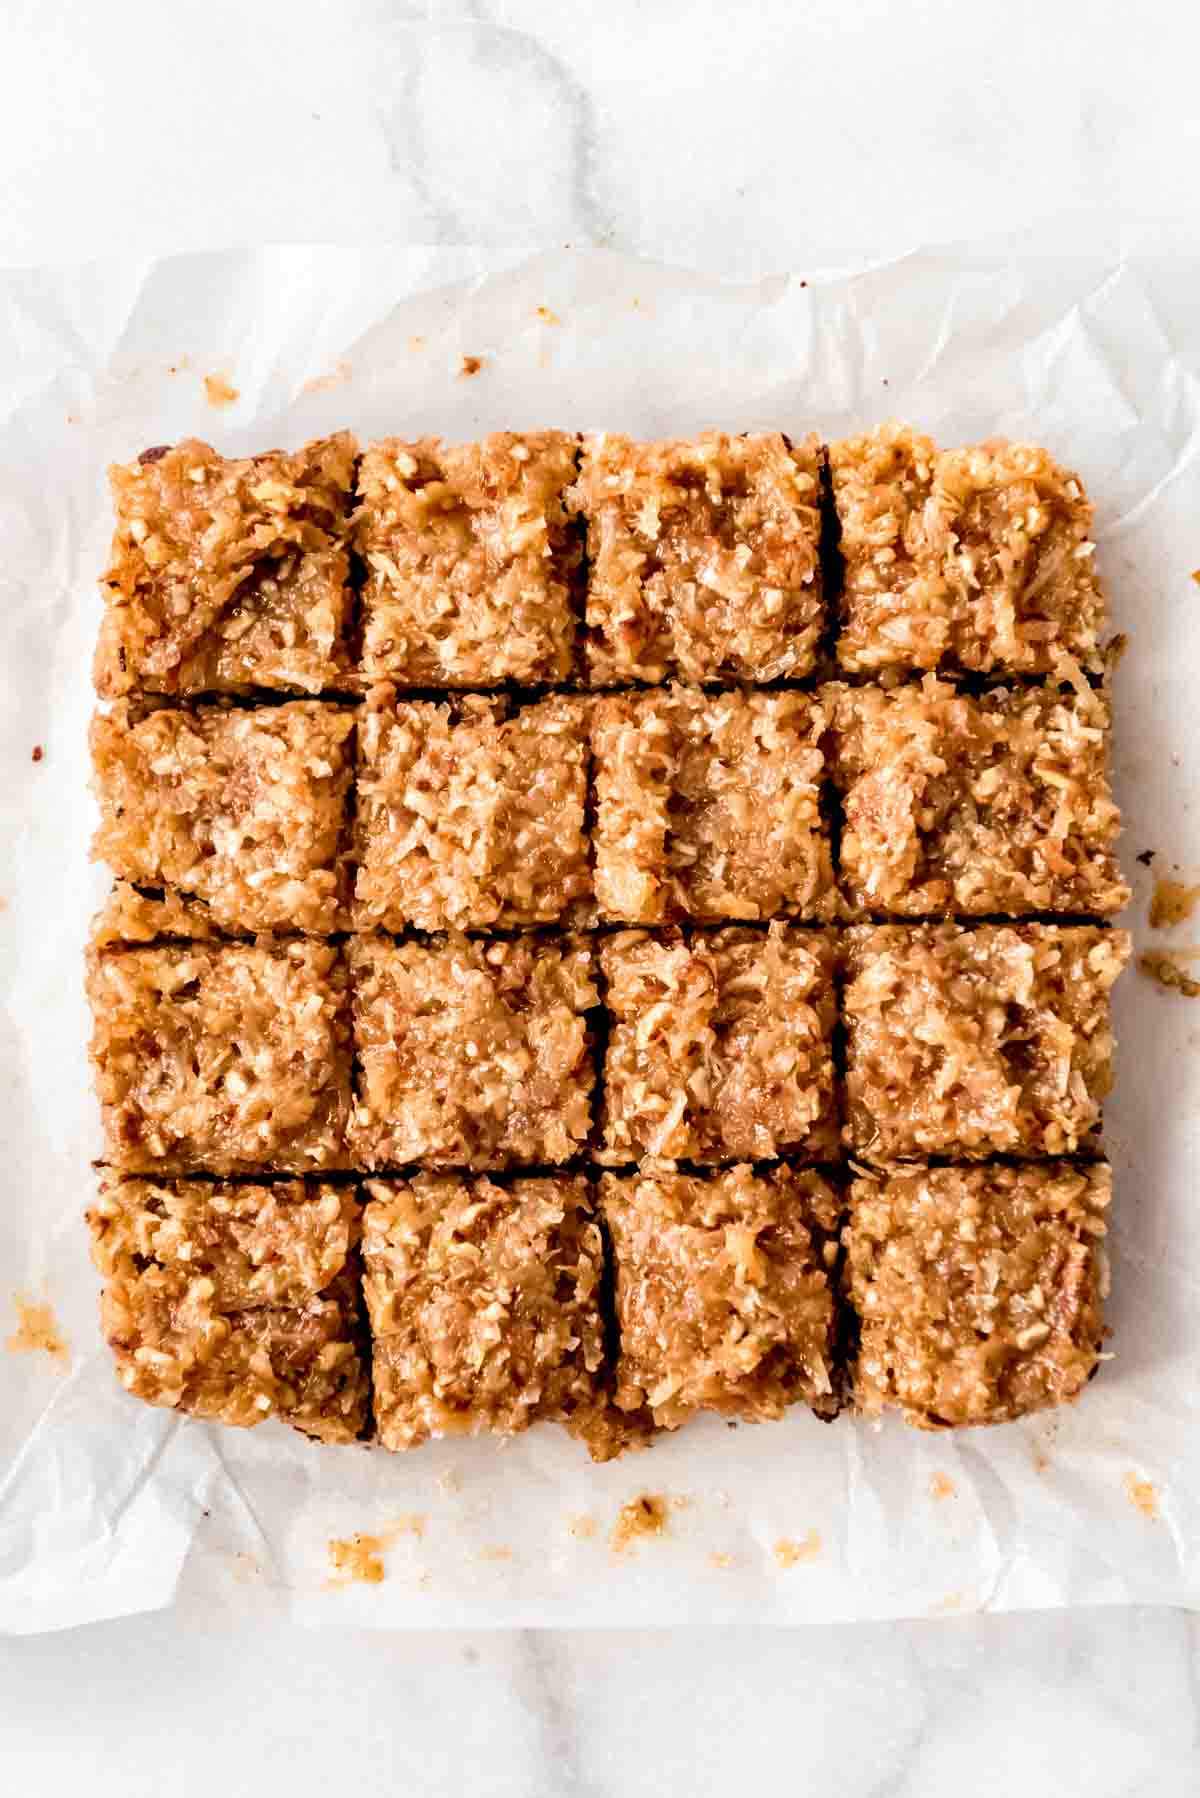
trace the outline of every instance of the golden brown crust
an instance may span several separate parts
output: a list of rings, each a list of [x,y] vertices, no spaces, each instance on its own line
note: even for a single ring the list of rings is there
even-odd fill
[[[839,847],[839,875],[846,900],[860,911],[914,916],[1058,913],[1109,915],[1122,909],[1130,897],[1114,853],[1121,820],[1107,777],[1110,712],[1105,696],[1091,690],[997,689],[975,697],[929,675],[919,684],[891,688],[830,686],[824,696],[834,718],[834,776],[843,797],[844,818]]]
[[[862,1326],[854,1370],[855,1402],[869,1416],[893,1406],[921,1428],[1001,1422],[1075,1399],[1097,1365],[1104,1333],[1102,1309],[1107,1290],[1104,1211],[1111,1197],[1110,1168],[1049,1162],[1028,1167],[922,1168],[857,1179],[851,1187],[850,1221],[845,1233],[847,1293]]]
[[[845,567],[837,657],[844,668],[857,671],[948,668],[985,673],[1057,674],[1065,657],[1095,672],[1103,671],[1105,604],[1093,562],[1092,508],[1078,479],[1037,446],[997,441],[939,453],[932,439],[893,423],[829,447],[830,470]]]
[[[200,941],[215,940],[222,934],[214,925],[206,905],[200,901],[182,898],[175,894],[143,893],[127,882],[117,880],[91,923],[88,946],[94,951],[115,947],[148,945],[163,940]]]
[[[94,1020],[91,1059],[102,1108],[107,1162],[128,1172],[313,1172],[346,1165],[344,1138],[350,1103],[349,1023],[342,958],[336,947],[294,941],[275,949],[241,944],[170,946],[93,952],[87,976]]]
[[[826,1417],[838,1409],[834,1390],[835,1304],[831,1276],[839,1208],[837,1193],[821,1175],[780,1166],[759,1177],[746,1165],[702,1177],[650,1166],[633,1176],[602,1176],[601,1200],[613,1241],[620,1348],[616,1403],[635,1412],[648,1407],[657,1426],[676,1429],[700,1408],[751,1421],[779,1418],[789,1405],[802,1401]]]
[[[430,944],[359,938],[350,945],[356,1046],[362,1074],[351,1130],[351,1146],[363,1167],[382,1170],[422,1161],[433,1167],[495,1168],[510,1165],[559,1164],[579,1153],[589,1134],[593,1077],[588,1011],[598,1003],[591,951],[581,939],[542,940],[525,936],[512,941],[470,941],[461,938]]]
[[[813,1162],[837,1152],[832,1041],[835,1012],[833,939],[826,933],[772,924],[767,932],[737,927],[704,934],[621,932],[603,942],[600,954],[611,1026],[604,1065],[601,1161],[614,1166],[647,1156],[713,1163],[790,1155]]]
[[[358,1232],[358,1207],[351,1190],[303,1180],[276,1185],[121,1180],[106,1174],[97,1203],[88,1215],[95,1264],[105,1279],[100,1318],[124,1388],[141,1400],[248,1428],[274,1415],[312,1437],[331,1442],[353,1441],[366,1425],[368,1383],[357,1313],[358,1278],[351,1259]]]
[[[585,828],[588,758],[587,701],[555,696],[523,707],[507,718],[503,702],[467,699],[455,706],[397,701],[393,687],[373,689],[359,727],[355,923],[359,929],[475,929],[586,922],[590,914],[591,876]]]
[[[595,704],[592,722],[596,814],[593,834],[597,901],[604,918],[627,922],[765,920],[778,915],[828,919],[836,908],[828,828],[821,815],[822,741],[828,714],[820,698],[798,693],[704,693],[677,685],[656,692],[600,698]]]
[[[563,491],[576,473],[576,438],[551,431],[495,434],[477,443],[448,448],[433,437],[410,443],[394,437],[371,444],[361,457],[355,542],[368,567],[363,594],[363,674],[368,681],[391,680],[400,686],[462,688],[563,681],[575,664],[573,591],[582,557],[581,545],[564,509]]]
[[[585,437],[578,481],[568,496],[569,505],[586,519],[591,569],[587,600],[587,661],[592,686],[609,686],[633,680],[658,683],[675,674],[696,682],[727,678],[763,680],[811,673],[824,618],[818,545],[819,444],[812,436],[791,447],[779,433],[739,436],[709,431],[690,441],[638,443],[614,433]]]
[[[525,1178],[498,1185],[490,1179],[422,1173],[410,1181],[368,1181],[364,1227],[364,1290],[373,1333],[375,1413],[379,1439],[390,1450],[408,1449],[432,1437],[484,1433],[512,1435],[539,1421],[555,1421],[586,1437],[605,1408],[605,1345],[600,1299],[605,1254],[586,1179],[575,1176]]]
[[[125,701],[93,717],[90,735],[95,791],[102,815],[91,853],[127,881],[204,902],[212,926],[235,934],[278,929],[324,934],[343,928],[348,883],[343,863],[353,756],[354,712],[328,703],[303,701],[239,710],[210,706],[140,714]]]
[[[269,688],[313,693],[346,685],[350,667],[346,638],[350,617],[348,525],[357,444],[345,431],[292,452],[275,451],[242,460],[221,458],[211,447],[193,439],[110,472],[117,522],[109,567],[101,583],[105,606],[94,667],[97,691],[109,699],[139,691],[178,694]]]
[[[1035,1158],[1094,1148],[1099,1140],[1102,1102],[1110,1087],[1113,1044],[1108,995],[1130,952],[1127,934],[1098,927],[943,925],[856,927],[846,934],[847,983],[843,995],[847,1048],[845,1140],[854,1153],[879,1163],[947,1155],[973,1160],[998,1153]]]

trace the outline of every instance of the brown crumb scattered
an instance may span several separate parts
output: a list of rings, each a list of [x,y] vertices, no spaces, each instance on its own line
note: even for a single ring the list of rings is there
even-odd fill
[[[1192,571],[1191,578],[1198,585],[1200,585],[1200,569]]]
[[[788,1569],[800,1563],[814,1560],[819,1554],[822,1546],[820,1534],[814,1529],[810,1529],[802,1540],[796,1540],[784,1537],[776,1541],[773,1552],[776,1561],[782,1569]]]
[[[33,745],[31,753],[31,761],[36,764],[41,762],[44,758],[44,748],[41,744]]]
[[[79,415],[72,413],[66,413],[66,423],[69,425],[74,425],[79,423]]]
[[[461,359],[460,371],[460,377],[467,378],[474,376],[481,370],[484,364],[484,359],[478,356],[464,354]]]
[[[302,393],[316,393],[330,390],[349,380],[352,371],[351,364],[345,360],[339,360],[332,371],[320,376],[311,378],[303,383]]]
[[[948,1595],[933,1607],[933,1614],[939,1614],[957,1612],[963,1609],[965,1601],[962,1593],[956,1592]]]
[[[18,1319],[18,1330],[6,1339],[5,1347],[12,1353],[44,1352],[53,1360],[60,1362],[66,1369],[70,1364],[70,1350],[60,1331],[50,1303],[17,1293],[13,1300]]]
[[[1139,957],[1137,967],[1142,974],[1158,983],[1164,989],[1176,991],[1186,998],[1200,998],[1200,981],[1185,973],[1166,951],[1147,951]]]
[[[588,1513],[568,1515],[567,1529],[570,1535],[578,1540],[585,1540],[590,1539],[594,1536],[596,1528],[595,1518]]]
[[[501,1545],[491,1545],[481,1549],[478,1557],[481,1561],[490,1562],[505,1562],[512,1561],[514,1557],[512,1548]]]
[[[407,1513],[399,1516],[373,1534],[358,1532],[346,1539],[330,1539],[328,1546],[329,1559],[335,1573],[341,1576],[326,1583],[331,1587],[341,1587],[357,1582],[372,1584],[382,1583],[386,1575],[382,1555],[402,1537],[410,1535],[419,1539],[424,1536],[427,1518],[422,1513]]]
[[[1149,868],[1155,859],[1157,852],[1153,850],[1145,850],[1138,855],[1136,859],[1139,864]]]
[[[372,1584],[382,1583],[385,1578],[385,1569],[381,1556],[386,1544],[380,1536],[356,1533],[347,1539],[331,1539],[328,1544],[328,1553],[331,1566],[338,1577],[328,1582],[329,1586],[344,1587],[356,1582]]]
[[[418,352],[425,347],[425,340],[424,336],[418,335],[413,335],[408,338],[408,349],[412,352]]]
[[[536,314],[540,321],[547,325],[554,326],[561,324],[561,319],[553,310],[546,306],[540,304],[536,309]]]
[[[1178,881],[1160,877],[1156,883],[1150,905],[1149,922],[1153,929],[1171,928],[1184,922],[1191,917],[1200,897],[1200,885],[1187,885]]]
[[[239,390],[233,387],[224,376],[218,374],[204,376],[204,387],[208,403],[215,408],[223,408],[236,402],[239,397]]]
[[[1148,1520],[1157,1520],[1159,1516],[1158,1493],[1152,1482],[1139,1478],[1135,1472],[1129,1471],[1123,1475],[1123,1486],[1130,1503]]]
[[[709,1554],[709,1564],[716,1569],[725,1569],[737,1565],[737,1557],[730,1554],[715,1551]]]
[[[667,1530],[669,1501],[665,1494],[642,1493],[621,1507],[610,1537],[610,1548],[615,1555],[624,1552],[636,1538],[662,1536]]]
[[[461,1492],[463,1483],[461,1473],[456,1469],[446,1469],[439,1477],[438,1484],[441,1490],[448,1494],[457,1494]]]
[[[954,1496],[957,1489],[954,1481],[944,1472],[938,1471],[931,1475],[928,1484],[930,1496],[936,1503]]]

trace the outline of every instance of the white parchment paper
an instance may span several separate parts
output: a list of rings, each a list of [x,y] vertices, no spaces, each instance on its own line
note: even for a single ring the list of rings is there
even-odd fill
[[[85,858],[92,825],[85,742],[97,593],[110,527],[104,467],[149,445],[196,433],[237,454],[338,428],[462,437],[505,426],[606,426],[651,436],[717,426],[839,433],[898,414],[951,443],[999,433],[1040,439],[1084,474],[1099,507],[1100,563],[1130,647],[1118,681],[1118,780],[1139,941],[1155,874],[1200,875],[1198,704],[1200,521],[1200,270],[1186,243],[1160,240],[1074,249],[1046,240],[915,253],[886,265],[728,285],[602,253],[286,250],[0,274],[0,1038],[4,1148],[0,1213],[0,1339],[17,1330],[16,1293],[48,1301],[71,1347],[69,1370],[42,1353],[0,1352],[0,1628],[28,1632],[167,1605],[183,1590],[230,1609],[283,1608],[313,1624],[464,1625],[805,1621],[1137,1600],[1195,1604],[1200,1597],[1200,1072],[1200,1007],[1128,973],[1116,999],[1122,1046],[1108,1141],[1115,1162],[1113,1360],[1069,1413],[947,1438],[796,1415],[780,1425],[731,1430],[710,1419],[640,1455],[598,1470],[558,1432],[537,1429],[518,1442],[436,1445],[407,1457],[310,1446],[273,1423],[251,1433],[217,1430],[126,1399],[101,1346],[83,1223],[100,1136],[85,1063],[81,960],[87,919],[105,884]],[[357,1531],[386,1536],[383,1583],[331,1587],[328,1543]],[[648,1489],[670,1499],[667,1533],[614,1554],[609,1536],[621,1503]],[[214,410],[204,376],[222,376],[239,398]]]

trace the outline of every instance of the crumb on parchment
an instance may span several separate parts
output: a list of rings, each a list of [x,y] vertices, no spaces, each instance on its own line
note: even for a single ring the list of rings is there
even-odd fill
[[[1146,951],[1139,956],[1137,965],[1140,972],[1166,990],[1176,991],[1188,999],[1200,997],[1200,981],[1187,974],[1172,957],[1169,951]]]
[[[775,1560],[782,1569],[789,1569],[798,1564],[815,1559],[821,1551],[822,1543],[819,1533],[814,1529],[810,1529],[803,1538],[799,1540],[783,1537],[776,1541],[773,1551]]]
[[[207,403],[216,408],[223,408],[235,403],[240,396],[239,390],[232,386],[223,375],[215,374],[203,377]]]
[[[643,1537],[656,1537],[667,1533],[669,1500],[664,1493],[642,1493],[622,1506],[610,1536],[610,1548],[615,1555],[626,1551],[636,1539]]]
[[[374,1533],[357,1532],[346,1538],[331,1538],[326,1549],[335,1577],[326,1582],[327,1587],[340,1588],[356,1583],[381,1584],[387,1576],[383,1556],[402,1536],[410,1535],[420,1540],[425,1534],[426,1518],[422,1513],[412,1513],[397,1518]]]
[[[931,1475],[928,1483],[929,1495],[936,1502],[940,1502],[954,1496],[957,1490],[955,1483],[948,1475],[941,1471],[937,1471]]]
[[[66,1369],[70,1364],[70,1350],[61,1332],[50,1303],[21,1293],[15,1293],[13,1298],[18,1320],[18,1329],[6,1339],[5,1346],[11,1353],[26,1353],[43,1352]]]
[[[1126,1472],[1123,1477],[1123,1486],[1130,1503],[1148,1520],[1157,1520],[1159,1516],[1158,1493],[1152,1481],[1140,1478],[1133,1470]]]
[[[459,374],[463,378],[469,378],[475,376],[484,367],[484,359],[475,355],[464,354],[461,358]]]
[[[1172,928],[1186,921],[1191,917],[1200,898],[1200,884],[1191,885],[1169,878],[1161,877],[1157,880],[1152,896],[1149,913],[1150,927],[1156,929]]]

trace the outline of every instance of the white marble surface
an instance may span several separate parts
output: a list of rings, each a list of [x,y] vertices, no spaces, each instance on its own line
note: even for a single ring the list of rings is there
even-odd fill
[[[1069,7],[1044,0],[843,0],[565,5],[549,0],[406,4],[401,0],[297,0],[269,9],[234,0],[7,0],[0,12],[1,261],[19,263],[278,240],[595,243],[734,275],[891,253],[910,244],[1065,218],[1196,214],[1200,137],[1196,9],[1168,0]],[[76,1791],[82,1769],[96,1798],[164,1795],[285,1788],[301,1797],[358,1783],[431,1793],[589,1795],[727,1791],[751,1779],[844,1793],[1187,1794],[1200,1779],[1200,1620],[1172,1612],[1116,1611],[781,1632],[361,1636],[231,1627],[201,1613],[144,1618],[0,1646],[0,1788],[34,1798]]]

